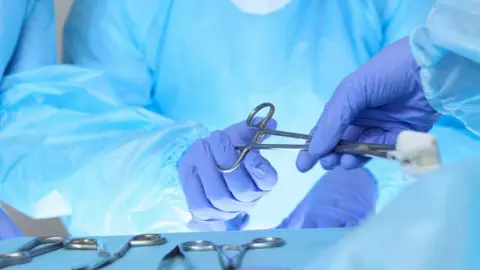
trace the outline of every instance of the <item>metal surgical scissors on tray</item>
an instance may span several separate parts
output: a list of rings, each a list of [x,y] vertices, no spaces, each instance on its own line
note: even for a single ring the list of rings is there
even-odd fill
[[[95,270],[100,269],[104,267],[113,263],[124,256],[132,247],[136,247],[151,246],[162,245],[167,243],[167,239],[160,234],[141,234],[132,237],[120,250],[116,252],[112,255],[109,255],[105,258],[97,263],[96,263],[91,266],[87,266],[83,267],[73,268],[73,270]]]
[[[275,237],[265,237],[263,238],[257,238],[252,240],[251,242],[240,245],[218,245],[210,241],[204,240],[199,240],[184,242],[181,245],[183,250],[188,252],[193,251],[217,251],[221,265],[223,270],[234,270],[238,269],[241,265],[242,260],[246,252],[251,249],[261,249],[281,247],[285,245],[285,241],[283,239]],[[239,253],[232,257],[226,255],[225,251],[238,251]]]
[[[267,150],[304,150],[308,149],[312,136],[308,134],[295,133],[269,129],[266,128],[268,123],[273,117],[275,110],[274,104],[269,103],[263,103],[254,108],[247,118],[246,122],[248,126],[258,130],[250,144],[243,146],[235,146],[240,152],[240,156],[230,168],[224,168],[217,165],[218,170],[224,173],[228,173],[233,171],[239,167],[250,150],[254,149]],[[339,153],[345,153],[357,155],[362,155],[387,159],[395,159],[395,155],[393,152],[396,146],[390,145],[370,144],[345,141],[340,141],[333,151]],[[261,143],[262,139],[268,135],[298,139],[302,139],[306,141],[304,144],[267,144]],[[269,108],[267,115],[258,123],[254,123],[255,116],[263,109],[267,107]]]
[[[65,237],[38,237],[28,242],[19,248],[17,252],[10,253],[4,254],[0,254],[0,268],[4,268],[4,267],[23,264],[28,263],[35,257],[50,252],[57,250],[62,248]]]

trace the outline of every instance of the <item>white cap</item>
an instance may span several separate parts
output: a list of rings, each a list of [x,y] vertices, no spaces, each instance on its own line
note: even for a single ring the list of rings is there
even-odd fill
[[[430,134],[412,131],[402,131],[397,138],[396,151],[397,158],[402,162],[402,165],[406,172],[410,174],[417,175],[440,167],[441,163],[440,153],[436,137]]]

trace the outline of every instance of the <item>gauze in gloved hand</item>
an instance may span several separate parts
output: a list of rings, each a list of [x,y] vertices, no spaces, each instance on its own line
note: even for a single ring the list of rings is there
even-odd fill
[[[197,140],[185,154],[179,162],[178,168],[179,176],[189,209],[192,215],[193,219],[189,226],[192,230],[202,231],[215,230],[236,230],[244,226],[248,217],[248,213],[255,203],[272,189],[277,181],[277,172],[267,160],[261,156],[259,150],[254,149],[249,152],[241,166],[232,172],[228,173],[221,173],[217,168],[217,164],[223,167],[229,167],[238,159],[239,154],[235,147],[250,144],[257,131],[247,125],[245,120],[229,127],[222,131],[215,131],[208,138]],[[267,125],[267,129],[276,129],[276,123],[273,119]],[[253,121],[260,121],[259,117]]]
[[[370,143],[395,145],[398,134],[404,130],[412,130],[426,132],[432,128],[439,115],[430,105],[426,99],[418,75],[419,69],[411,53],[408,38],[404,38],[385,48],[359,69],[344,79],[340,84],[326,105],[325,109],[312,132],[313,137],[308,150],[299,152],[296,164],[299,171],[304,172],[308,171],[319,161],[324,169],[329,170],[339,165],[347,169],[357,168],[365,164],[369,158],[345,154],[331,153],[332,149],[337,145],[340,139]]]

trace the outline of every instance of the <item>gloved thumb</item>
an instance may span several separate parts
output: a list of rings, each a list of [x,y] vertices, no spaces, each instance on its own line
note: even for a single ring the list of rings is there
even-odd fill
[[[249,126],[245,120],[241,122],[233,125],[225,129],[224,132],[228,134],[234,146],[241,146],[249,144],[253,139],[256,134],[259,130],[257,128]],[[272,129],[272,130],[277,128],[277,122],[273,119],[271,119],[266,126],[267,129]],[[258,123],[263,120],[263,117],[255,117],[252,123]],[[265,136],[262,141],[268,138],[270,136]]]
[[[352,77],[355,73],[345,79],[338,87],[329,101],[328,101],[322,114],[311,132],[312,138],[309,147],[307,151],[300,151],[296,163],[297,169],[301,172],[306,172],[312,169],[319,159],[329,154],[338,143],[348,127],[366,106],[366,100],[365,91],[363,91],[364,85],[354,83]],[[333,153],[332,158],[336,157]]]

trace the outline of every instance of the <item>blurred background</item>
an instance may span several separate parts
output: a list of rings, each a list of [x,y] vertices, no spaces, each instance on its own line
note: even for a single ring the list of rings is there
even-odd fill
[[[23,231],[26,235],[31,236],[41,236],[50,235],[61,236],[68,235],[60,220],[55,218],[55,219],[34,220],[20,213],[11,207],[2,202],[2,205],[11,217]],[[59,59],[61,59],[62,49],[61,43],[62,37],[62,31],[64,22],[67,16],[73,0],[54,0],[55,4],[56,11],[57,25],[57,44]]]

